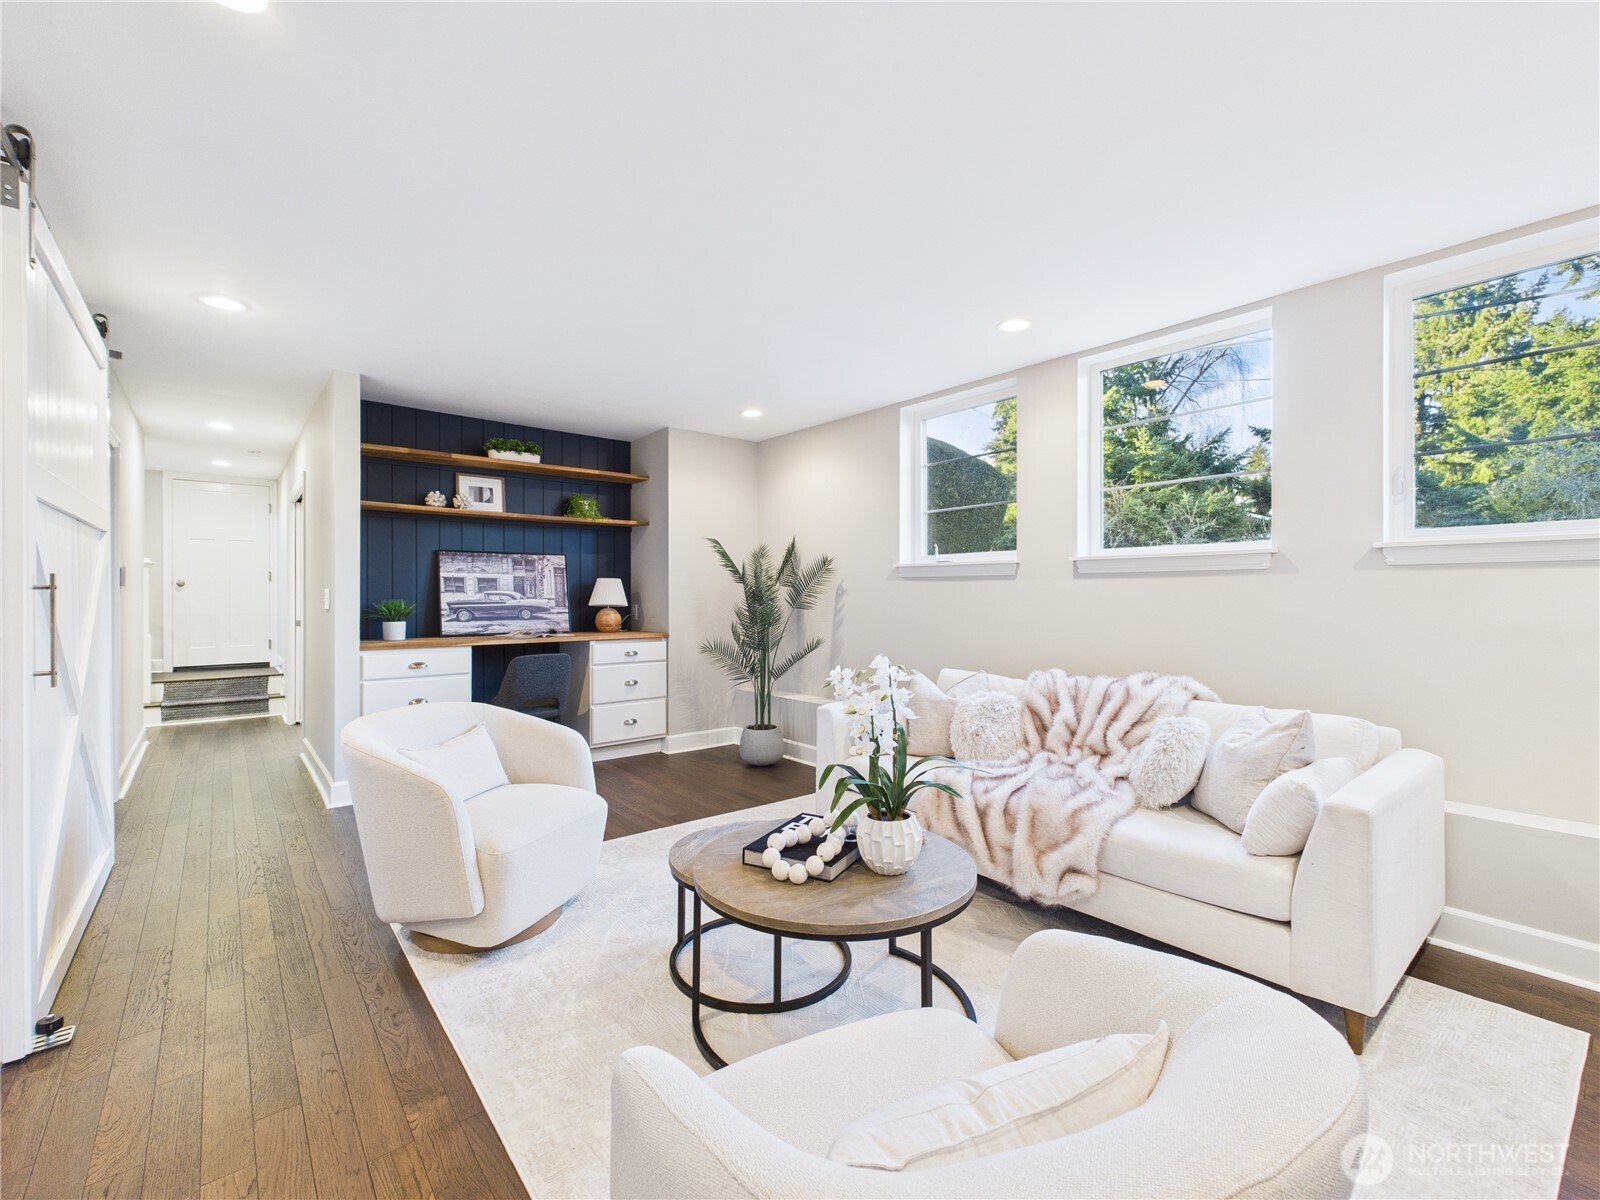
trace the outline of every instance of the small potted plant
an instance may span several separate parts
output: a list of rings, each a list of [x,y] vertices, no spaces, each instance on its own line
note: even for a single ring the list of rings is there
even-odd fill
[[[833,763],[823,771],[822,786],[837,774],[830,811],[833,830],[845,828],[854,818],[857,846],[861,857],[871,871],[886,875],[905,874],[916,860],[925,842],[925,833],[909,805],[917,793],[928,788],[959,798],[959,793],[950,785],[923,777],[927,770],[940,765],[960,766],[955,760],[938,755],[908,761],[906,721],[913,718],[909,691],[903,685],[910,675],[880,654],[864,671],[837,666],[828,675],[835,699],[843,701],[853,757],[866,756],[866,774],[845,763]],[[886,743],[891,752],[887,764],[883,761]]]
[[[744,729],[739,742],[741,758],[749,766],[770,766],[783,759],[783,733],[772,720],[772,698],[775,682],[822,644],[817,637],[782,659],[778,656],[793,613],[813,608],[822,593],[823,586],[833,573],[832,559],[823,555],[802,568],[792,540],[776,569],[766,545],[756,547],[743,565],[734,561],[717,539],[707,539],[723,567],[742,588],[741,603],[735,610],[730,639],[708,639],[698,648],[736,683],[750,683],[755,695],[755,721]]]
[[[368,611],[368,616],[382,622],[382,641],[404,641],[407,633],[407,619],[415,610],[415,604],[401,599],[388,599],[374,604]]]
[[[603,519],[598,500],[592,496],[576,495],[569,498],[565,507],[565,516],[585,520],[599,520]]]
[[[485,441],[484,448],[486,454],[489,458],[537,463],[541,462],[542,447],[539,443],[512,438],[492,438]]]

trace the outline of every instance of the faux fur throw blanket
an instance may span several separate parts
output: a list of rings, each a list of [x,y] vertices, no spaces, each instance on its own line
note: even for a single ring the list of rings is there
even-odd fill
[[[1005,762],[984,764],[979,769],[941,768],[928,775],[956,787],[961,800],[929,789],[919,793],[914,808],[927,828],[961,845],[973,855],[980,874],[1004,884],[1025,898],[1053,905],[1069,905],[1097,891],[1100,850],[1111,827],[1137,806],[1128,775],[1133,753],[1160,718],[1179,715],[1191,699],[1217,700],[1216,694],[1191,678],[1146,672],[1127,677],[1079,676],[1053,670],[1032,673],[1021,699],[1024,749]]]

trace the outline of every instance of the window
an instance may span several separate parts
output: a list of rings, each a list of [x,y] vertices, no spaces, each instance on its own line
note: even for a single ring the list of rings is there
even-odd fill
[[[1570,228],[1391,277],[1389,292],[1389,488],[1384,548],[1391,561],[1490,561],[1511,558],[1593,557],[1600,517],[1600,239]],[[1558,552],[1510,546],[1542,541],[1566,546]]]
[[[1271,551],[1272,338],[1269,313],[1262,312],[1089,359],[1079,364],[1085,450],[1080,501],[1080,570],[1266,567]]]
[[[1017,394],[1014,380],[906,408],[902,414],[902,467],[903,485],[901,567],[906,574],[919,573],[908,568],[934,568],[926,573],[1013,574],[1017,547]]]

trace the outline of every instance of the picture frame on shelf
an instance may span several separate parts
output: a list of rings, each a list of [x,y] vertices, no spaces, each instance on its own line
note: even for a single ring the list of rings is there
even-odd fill
[[[457,472],[455,493],[463,498],[471,509],[476,511],[505,512],[505,479],[501,477]]]

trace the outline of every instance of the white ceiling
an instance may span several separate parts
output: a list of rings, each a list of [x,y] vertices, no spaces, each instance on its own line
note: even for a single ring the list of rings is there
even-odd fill
[[[517,5],[276,3],[256,17],[211,4],[5,4],[3,10],[3,116],[31,127],[40,147],[40,197],[91,306],[109,314],[122,379],[153,440],[157,466],[216,453],[194,431],[215,416],[239,426],[223,443],[275,471],[329,369],[361,371],[373,396],[629,438],[664,425],[761,439],[1596,203],[1599,9],[1592,4],[1166,5]],[[241,297],[253,311],[226,317],[195,302],[209,291]],[[994,326],[1015,313],[1033,318],[1028,333],[1003,335]]]

